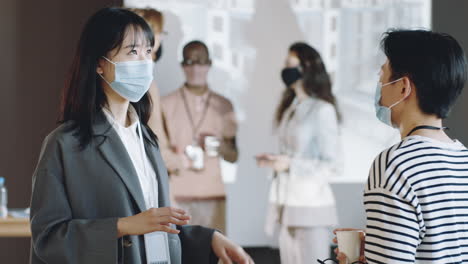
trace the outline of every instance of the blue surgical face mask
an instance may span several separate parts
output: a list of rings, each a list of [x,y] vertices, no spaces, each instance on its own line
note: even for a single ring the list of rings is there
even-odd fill
[[[153,61],[151,60],[132,61],[118,62],[114,62],[105,57],[102,57],[111,63],[115,65],[114,82],[109,82],[100,74],[101,78],[116,92],[121,96],[131,102],[138,102],[146,93],[149,89],[151,83],[153,79]]]
[[[401,78],[397,79],[397,80],[383,84],[380,82],[378,82],[375,95],[375,103],[374,101],[375,107],[376,115],[379,120],[385,124],[389,126],[394,127],[394,126],[391,120],[391,108],[392,108],[404,100],[407,96],[388,107],[383,106],[380,104],[382,87],[384,87],[391,84],[401,80],[404,78]]]

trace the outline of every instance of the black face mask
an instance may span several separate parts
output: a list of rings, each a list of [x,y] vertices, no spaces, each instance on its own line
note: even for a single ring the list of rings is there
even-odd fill
[[[159,59],[160,61],[160,59],[162,55],[162,43],[161,43],[155,54],[155,57],[154,62],[157,62]]]
[[[302,78],[302,74],[297,67],[293,67],[289,68],[284,68],[281,73],[281,75],[282,79],[286,86],[290,87],[289,86],[298,80]]]

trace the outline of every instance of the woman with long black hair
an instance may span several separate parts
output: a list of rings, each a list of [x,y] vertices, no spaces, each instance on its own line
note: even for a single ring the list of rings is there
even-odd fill
[[[156,136],[147,125],[151,109],[151,100],[147,92],[153,77],[151,55],[151,50],[154,45],[154,35],[145,21],[133,12],[117,8],[104,8],[91,17],[83,30],[63,98],[61,125],[45,139],[34,176],[31,209],[32,248],[31,263],[37,264],[42,263],[133,263],[216,263],[216,255],[226,263],[231,263],[231,259],[241,263],[252,263],[251,259],[242,249],[214,230],[197,226],[185,226],[191,218],[182,210],[170,207],[169,201],[167,172],[160,154]]]
[[[335,204],[335,200],[328,182],[330,178],[339,173],[339,132],[338,126],[339,114],[337,110],[336,101],[331,89],[331,82],[322,59],[317,51],[305,43],[295,43],[290,47],[286,65],[282,72],[282,79],[287,87],[277,110],[275,121],[278,128],[280,155],[262,154],[257,156],[258,166],[274,169],[275,174],[270,193],[270,208],[267,220],[267,232],[271,234],[276,223],[280,225],[280,234],[279,241],[281,260],[283,264],[293,263],[298,264],[315,262],[317,258],[328,257],[329,251],[328,228],[336,224],[337,220]]]

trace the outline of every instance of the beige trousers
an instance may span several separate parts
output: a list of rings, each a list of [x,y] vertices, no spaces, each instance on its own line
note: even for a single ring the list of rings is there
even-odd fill
[[[192,225],[199,225],[215,229],[226,235],[226,211],[225,213],[226,201],[224,200],[198,200],[196,201],[176,201],[177,205],[182,209],[186,210],[191,216],[192,218],[189,224]]]
[[[330,240],[329,228],[320,226],[316,227],[295,227],[281,226],[279,237],[279,245],[281,261],[282,264],[304,264],[317,263],[317,259],[323,260],[329,258]]]

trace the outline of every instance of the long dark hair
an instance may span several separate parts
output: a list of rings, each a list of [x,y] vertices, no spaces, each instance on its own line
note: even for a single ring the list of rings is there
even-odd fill
[[[303,76],[302,81],[305,93],[309,96],[318,98],[332,104],[335,108],[338,120],[342,120],[337,107],[336,99],[332,93],[331,86],[331,81],[321,57],[317,51],[308,44],[301,42],[297,42],[290,46],[289,51],[295,54],[299,58]],[[287,108],[291,105],[296,95],[293,89],[288,86],[283,93],[281,101],[277,109],[275,121],[276,125],[279,125]]]
[[[93,133],[92,126],[97,114],[107,102],[101,83],[101,79],[96,71],[98,64],[98,60],[104,56],[110,51],[116,49],[120,49],[126,34],[130,28],[134,29],[134,34],[139,34],[143,33],[150,45],[154,46],[154,36],[151,29],[144,19],[132,12],[124,9],[116,8],[104,8],[95,13],[87,22],[82,32],[71,68],[67,83],[64,89],[63,93],[60,118],[59,123],[71,122],[70,130],[76,130],[75,136],[79,137],[80,148],[86,147],[91,141]],[[142,123],[148,130],[155,140],[155,135],[147,125],[151,112],[152,106],[152,102],[149,94],[147,92],[138,103],[132,103],[138,114]]]

